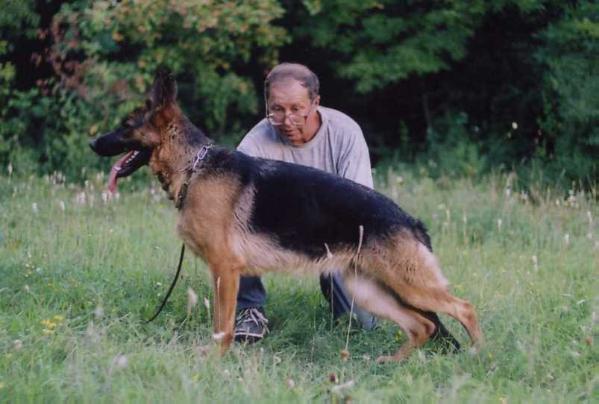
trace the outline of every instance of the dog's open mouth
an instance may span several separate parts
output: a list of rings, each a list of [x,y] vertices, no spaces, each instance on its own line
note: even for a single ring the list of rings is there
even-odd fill
[[[117,188],[117,178],[126,177],[130,175],[142,166],[148,163],[151,156],[151,149],[143,149],[141,150],[133,150],[128,152],[119,159],[112,167],[109,178],[108,187],[109,191],[114,193]]]

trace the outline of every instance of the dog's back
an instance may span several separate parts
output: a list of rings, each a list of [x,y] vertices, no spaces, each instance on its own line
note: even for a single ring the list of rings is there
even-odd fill
[[[275,238],[280,247],[306,255],[312,259],[323,259],[330,251],[356,249],[361,240],[364,245],[373,240],[379,240],[405,230],[430,249],[430,241],[423,224],[406,213],[387,197],[360,184],[316,169],[283,162],[250,157],[240,152],[233,152],[222,149],[214,152],[210,165],[215,175],[230,175],[238,178],[241,186],[250,190],[253,196],[247,225],[249,231]],[[364,229],[360,241],[360,227]]]

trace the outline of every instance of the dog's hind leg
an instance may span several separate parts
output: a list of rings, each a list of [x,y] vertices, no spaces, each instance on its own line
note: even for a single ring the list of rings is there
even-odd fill
[[[346,274],[345,279],[346,286],[354,298],[356,303],[377,316],[388,319],[398,324],[407,336],[408,339],[393,356],[380,356],[376,362],[396,361],[400,361],[408,357],[413,350],[423,345],[430,337],[435,330],[435,324],[431,321],[416,311],[401,304],[392,292],[382,287],[375,281],[363,276],[351,274]]]
[[[433,311],[450,315],[461,323],[468,333],[471,340],[475,348],[479,349],[483,342],[483,337],[473,305],[467,301],[456,297],[452,295],[444,288],[436,288],[432,287],[428,288],[420,286],[416,287],[407,285],[404,287],[400,287],[398,291],[398,295],[409,304],[426,311]]]
[[[460,322],[469,334],[473,344],[477,348],[481,347],[483,338],[474,308],[469,302],[451,295],[448,290],[448,282],[443,274],[436,258],[426,246],[406,234],[401,234],[391,240],[391,246],[385,249],[386,255],[367,255],[367,262],[363,263],[367,267],[377,268],[376,277],[380,282],[390,288],[405,304],[421,311],[447,314]]]
[[[239,287],[240,274],[238,269],[231,265],[220,265],[211,265],[211,271],[213,276],[214,290],[213,318],[214,334],[214,339],[220,342],[221,350],[221,354],[225,354],[233,340],[233,335],[235,316],[236,300]]]

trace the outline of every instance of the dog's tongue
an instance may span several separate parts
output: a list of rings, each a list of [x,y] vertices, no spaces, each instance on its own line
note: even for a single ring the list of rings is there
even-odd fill
[[[122,166],[127,159],[135,152],[131,150],[118,160],[112,167],[110,173],[108,184],[108,190],[112,193],[116,192],[117,186],[117,178],[119,172],[122,168]]]

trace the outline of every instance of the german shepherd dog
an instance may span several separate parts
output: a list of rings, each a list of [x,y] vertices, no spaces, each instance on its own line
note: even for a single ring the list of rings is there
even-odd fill
[[[110,186],[115,187],[117,177],[126,177],[147,163],[179,210],[177,230],[186,245],[206,262],[212,275],[215,293],[214,312],[214,331],[223,353],[228,349],[233,339],[236,299],[241,275],[258,275],[270,271],[319,274],[331,268],[340,268],[346,284],[356,303],[376,315],[396,322],[409,338],[394,355],[378,357],[378,362],[402,360],[436,334],[449,337],[455,348],[459,346],[441,323],[436,313],[444,313],[458,320],[465,328],[474,346],[479,347],[483,340],[473,305],[452,295],[448,290],[448,284],[432,251],[429,237],[422,223],[409,215],[388,198],[364,186],[319,170],[283,162],[250,157],[242,153],[218,147],[184,115],[176,102],[176,82],[167,70],[159,70],[144,107],[136,110],[125,119],[121,127],[90,142],[91,148],[102,157],[126,153],[112,169]]]

